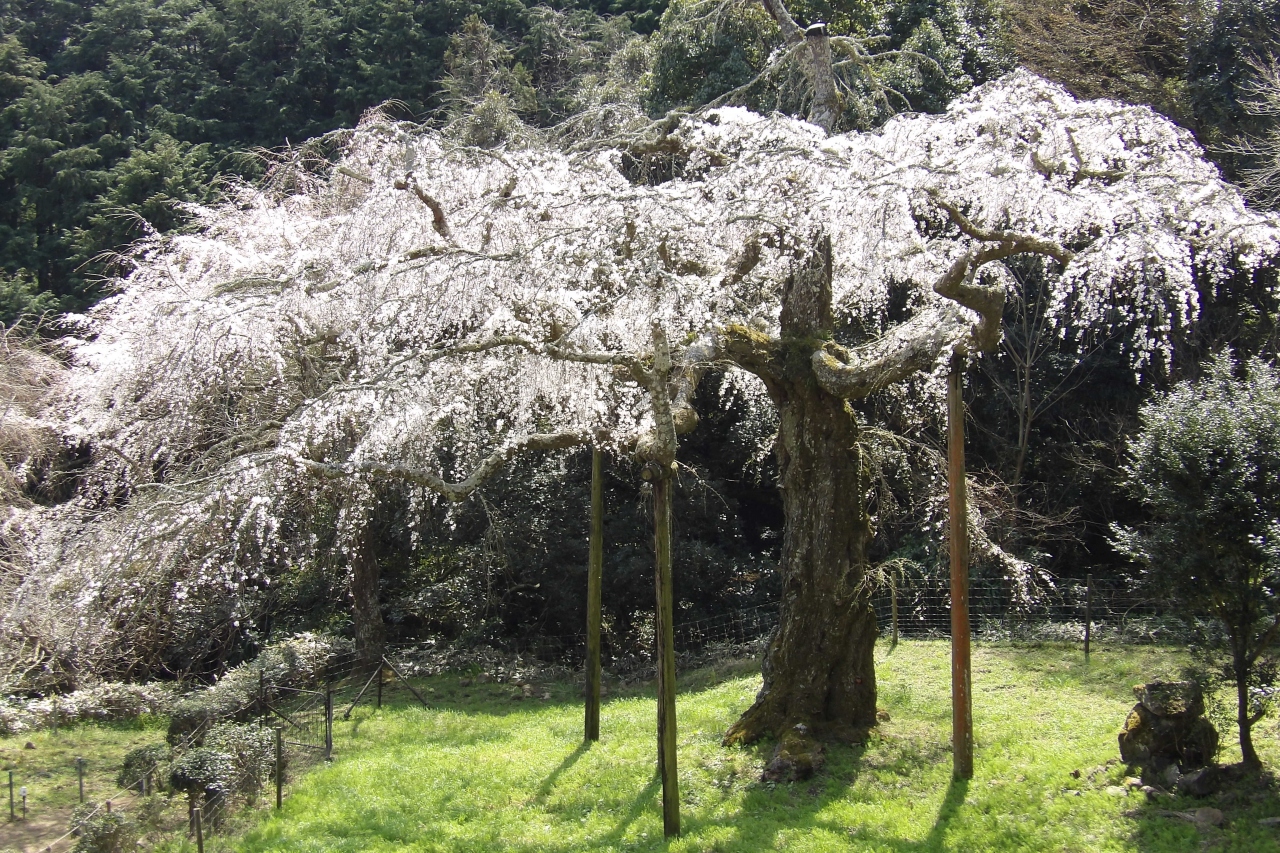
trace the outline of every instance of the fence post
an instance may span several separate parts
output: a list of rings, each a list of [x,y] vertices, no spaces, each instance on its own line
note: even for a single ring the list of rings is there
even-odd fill
[[[1090,572],[1087,576],[1085,616],[1084,637],[1084,656],[1086,663],[1090,656],[1091,634],[1092,610],[1093,586],[1092,574]]]
[[[85,760],[81,757],[77,757],[76,762],[78,778],[79,796],[79,800],[82,805],[85,801],[84,792],[84,777],[83,779],[84,764]]]
[[[283,767],[283,730],[281,726],[275,726],[275,774],[276,796],[276,808],[280,809],[282,805]]]
[[[22,818],[25,822],[27,818],[27,786],[22,786],[20,790],[22,809]]]
[[[14,783],[13,772],[11,769],[8,773],[9,803],[10,807],[10,821],[16,820],[15,802],[14,793]]]
[[[377,674],[376,697],[376,706],[379,710],[382,704],[383,682],[385,667],[382,657],[378,664]]]
[[[603,521],[602,455],[598,448],[593,448],[592,461],[591,511],[589,541],[589,559],[587,593],[587,650],[586,675],[585,740],[598,742],[601,693],[601,636],[602,535]]]
[[[332,751],[333,741],[332,736],[333,716],[332,685],[327,682],[325,696],[325,736],[324,761],[332,761]]]
[[[195,807],[193,813],[196,839],[197,843],[197,853],[203,853],[202,813],[201,807]]]
[[[967,503],[964,449],[963,356],[953,352],[948,380],[948,432],[951,593],[953,746],[953,775],[959,779],[971,779],[973,774],[973,746],[969,604]]]

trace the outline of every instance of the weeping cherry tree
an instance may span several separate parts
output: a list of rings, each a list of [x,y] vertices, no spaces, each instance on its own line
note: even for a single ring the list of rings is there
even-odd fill
[[[678,436],[696,428],[693,394],[705,373],[717,370],[780,418],[774,449],[785,517],[780,624],[768,643],[760,694],[726,735],[738,743],[795,729],[832,737],[875,723],[874,619],[867,565],[869,467],[850,401],[877,393],[908,394],[940,406],[951,356],[976,357],[999,344],[1001,309],[1012,282],[1002,260],[1027,253],[1042,258],[1058,329],[1122,331],[1135,372],[1168,365],[1177,333],[1195,322],[1203,293],[1264,269],[1280,255],[1280,225],[1249,210],[1184,132],[1145,108],[1081,101],[1027,72],[1017,72],[960,98],[943,116],[900,115],[875,133],[829,136],[816,124],[722,107],[684,120],[665,138],[663,167],[640,170],[626,147],[567,152],[538,144],[495,151],[459,146],[430,131],[371,117],[348,136],[340,163],[324,174],[293,173],[286,193],[247,187],[225,206],[199,211],[200,232],[145,242],[117,294],[84,319],[70,383],[75,432],[97,449],[92,477],[100,510],[90,526],[68,507],[42,517],[43,552],[64,556],[56,572],[99,583],[109,569],[147,557],[156,566],[183,564],[178,584],[246,582],[270,558],[287,561],[309,546],[305,536],[286,537],[300,495],[317,488],[341,489],[348,504],[338,547],[356,549],[377,483],[400,482],[419,500],[467,498],[515,454],[592,446],[637,456],[661,478],[676,466]]]

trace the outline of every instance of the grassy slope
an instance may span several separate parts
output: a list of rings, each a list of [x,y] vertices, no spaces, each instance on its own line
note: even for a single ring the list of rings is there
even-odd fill
[[[580,705],[571,687],[550,685],[551,700],[513,702],[509,685],[461,686],[456,676],[430,680],[434,710],[394,704],[379,713],[363,707],[337,729],[336,762],[302,779],[280,815],[267,817],[241,837],[217,839],[210,847],[251,851],[562,851],[597,850],[745,851],[1084,851],[1280,851],[1280,832],[1257,826],[1257,818],[1280,814],[1280,803],[1272,792],[1218,804],[1228,816],[1227,827],[1207,830],[1155,813],[1158,808],[1186,810],[1205,803],[1176,801],[1149,806],[1141,795],[1118,797],[1105,790],[1123,780],[1124,767],[1106,762],[1117,755],[1115,735],[1131,703],[1129,685],[1156,676],[1176,676],[1184,658],[1163,649],[1099,650],[1087,668],[1074,648],[979,646],[975,651],[976,778],[965,784],[950,779],[948,646],[942,642],[907,642],[880,657],[881,705],[891,716],[866,746],[831,749],[826,772],[813,781],[773,787],[757,781],[767,751],[722,749],[718,736],[752,698],[759,679],[744,670],[694,673],[680,686],[679,731],[684,835],[668,845],[663,841],[654,766],[654,705],[650,695],[611,696],[602,712],[602,743],[582,747]],[[1280,760],[1273,727],[1258,733],[1269,767]]]

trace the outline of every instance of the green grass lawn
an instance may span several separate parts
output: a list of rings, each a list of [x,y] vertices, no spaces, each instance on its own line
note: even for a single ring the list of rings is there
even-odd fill
[[[1116,796],[1126,771],[1117,761],[1116,733],[1133,702],[1130,686],[1141,681],[1178,675],[1186,659],[1175,651],[1153,648],[1099,649],[1085,666],[1076,647],[977,645],[974,654],[975,778],[967,783],[951,781],[948,644],[944,642],[904,642],[895,650],[879,651],[880,706],[891,716],[864,746],[830,748],[826,769],[811,781],[772,786],[758,781],[769,748],[725,749],[719,736],[751,700],[760,682],[752,664],[689,673],[682,682],[678,708],[683,836],[664,841],[655,768],[655,708],[651,692],[615,693],[603,705],[601,743],[583,746],[581,702],[573,685],[540,685],[552,698],[514,701],[509,684],[464,685],[458,675],[424,680],[433,708],[393,702],[379,711],[363,706],[336,729],[336,761],[301,778],[279,815],[262,812],[237,834],[209,839],[207,849],[247,851],[560,851],[606,850],[734,851],[1141,851],[1280,851],[1280,831],[1257,825],[1258,818],[1280,815],[1276,793],[1260,786],[1212,801],[1228,818],[1223,828],[1203,828],[1157,812],[1205,806],[1204,801],[1172,800],[1150,805],[1139,792]],[[1265,722],[1255,735],[1269,767],[1280,761],[1274,722]],[[1232,731],[1224,731],[1225,761],[1232,761]]]
[[[125,722],[79,724],[0,738],[0,818],[0,850],[43,850],[49,842],[68,831],[73,808],[79,803],[79,781],[76,766],[76,758],[84,758],[84,784],[86,799],[96,801],[111,797],[118,807],[131,810],[137,797],[131,792],[121,792],[116,780],[124,755],[135,747],[164,742],[167,719],[146,718]],[[8,771],[13,772],[15,789],[28,788],[28,809],[27,820],[9,823]],[[15,806],[20,816],[22,802],[18,800]]]

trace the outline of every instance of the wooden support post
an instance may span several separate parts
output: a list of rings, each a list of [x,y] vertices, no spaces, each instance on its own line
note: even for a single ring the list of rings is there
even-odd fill
[[[891,569],[890,578],[891,606],[891,648],[896,648],[899,640],[899,624],[897,577]]]
[[[10,807],[10,821],[16,820],[14,789],[14,781],[13,772],[11,769],[8,773],[9,803]]]
[[[324,761],[332,761],[332,756],[333,739],[332,737],[333,715],[332,684],[326,684],[325,701],[324,707],[325,713],[325,734],[324,757]]]
[[[79,797],[79,801],[82,805],[85,801],[84,790],[84,767],[85,759],[82,757],[77,757],[76,762],[78,778]]]
[[[658,657],[658,739],[659,769],[662,785],[664,836],[673,837],[680,834],[679,790],[677,764],[676,694],[673,619],[673,587],[671,553],[671,522],[670,503],[672,482],[670,472],[663,472],[653,480],[655,515],[656,586],[657,610],[656,626]]]
[[[973,774],[973,742],[969,605],[967,503],[964,451],[963,357],[953,353],[948,383],[948,433],[952,662],[953,748],[953,776],[959,779],[971,779]]]
[[[589,560],[587,586],[587,641],[586,666],[585,741],[596,741],[600,739],[599,721],[601,698],[601,630],[603,539],[603,510],[602,451],[593,447],[592,458],[591,511],[589,541]]]
[[[1086,663],[1090,656],[1092,613],[1093,581],[1091,572],[1087,576],[1085,616],[1084,637],[1084,656]]]
[[[279,726],[275,726],[275,767],[276,809],[282,808],[283,772],[283,728]]]
[[[385,670],[385,665],[383,659],[379,659],[377,673],[376,698],[376,708],[380,709],[382,705],[383,683],[383,678]]]
[[[197,847],[197,853],[203,853],[202,809],[201,807],[195,807],[194,812],[194,824]]]

